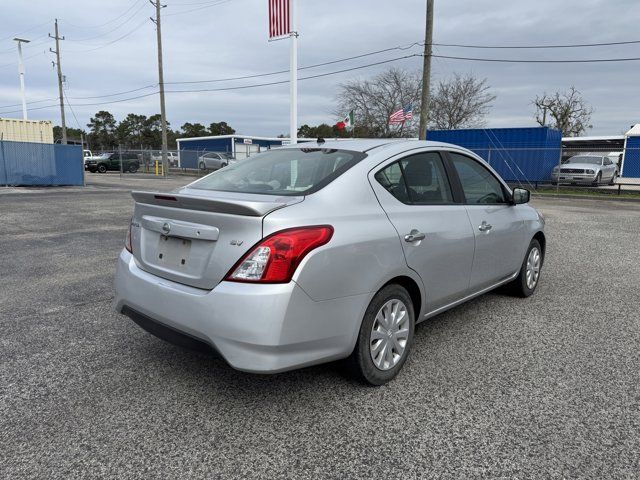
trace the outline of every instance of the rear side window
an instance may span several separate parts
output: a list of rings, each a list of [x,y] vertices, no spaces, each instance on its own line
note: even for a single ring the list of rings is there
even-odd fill
[[[224,168],[192,184],[191,188],[207,190],[282,195],[306,195],[319,190],[367,156],[364,153],[344,150],[312,148],[300,149],[274,149],[251,157]]]
[[[452,193],[442,160],[439,154],[435,152],[427,152],[410,156],[388,166],[375,174],[376,180],[401,202],[408,204],[428,205],[452,203]]]
[[[504,189],[501,183],[490,171],[477,161],[471,158],[453,152],[449,152],[454,167],[460,180],[467,204],[495,204],[506,203],[506,197]]]

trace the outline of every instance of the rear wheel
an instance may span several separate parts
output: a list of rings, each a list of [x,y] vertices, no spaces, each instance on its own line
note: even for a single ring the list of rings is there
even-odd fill
[[[97,171],[100,173],[106,173],[107,169],[106,165],[102,164],[100,164],[99,166],[98,164]]]
[[[131,165],[128,170],[131,173],[136,173],[138,169],[138,166],[136,165]]]
[[[399,285],[393,284],[385,287],[375,295],[366,311],[360,330],[355,348],[349,360],[352,368],[357,376],[363,381],[372,385],[382,385],[393,379],[402,368],[410,352],[413,342],[415,323],[415,316],[411,299],[407,291]]]
[[[533,294],[538,284],[540,276],[543,260],[543,253],[539,242],[534,238],[530,244],[521,267],[520,272],[517,278],[509,284],[512,293],[523,298],[528,297]]]
[[[204,162],[200,162],[199,167],[201,170],[205,170],[206,168],[206,166]]]

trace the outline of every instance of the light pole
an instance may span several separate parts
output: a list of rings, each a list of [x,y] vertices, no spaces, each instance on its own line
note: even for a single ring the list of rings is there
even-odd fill
[[[31,40],[16,38],[12,39],[17,42],[18,47],[19,65],[19,72],[21,92],[22,101],[23,119],[27,121],[26,93],[25,95],[25,82],[24,78],[25,74],[25,70],[23,61],[22,48],[22,43],[29,43]]]

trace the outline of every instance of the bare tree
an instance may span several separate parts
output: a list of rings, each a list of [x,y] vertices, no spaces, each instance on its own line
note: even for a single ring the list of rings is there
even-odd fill
[[[405,137],[418,135],[417,121],[412,121],[399,125],[389,125],[389,118],[393,112],[407,105],[412,105],[417,120],[420,107],[422,80],[420,72],[409,72],[396,68],[392,68],[368,80],[353,80],[341,85],[337,97],[338,107],[335,113],[338,118],[353,109],[355,116],[355,137]],[[496,97],[490,93],[485,79],[478,79],[471,74],[455,74],[452,78],[439,82],[431,93],[429,126],[438,129],[449,129],[483,125],[483,117],[488,113],[491,104]]]
[[[579,91],[573,86],[566,92],[557,92],[551,95],[545,93],[541,96],[537,96],[533,102],[536,108],[535,118],[538,124],[542,126],[547,126],[560,130],[564,136],[577,136],[581,134],[592,127],[590,122],[593,111],[592,107],[586,102]]]
[[[436,129],[451,129],[475,127],[484,126],[484,117],[488,114],[490,107],[496,96],[489,92],[490,88],[486,79],[479,79],[471,74],[463,74],[454,73],[453,77],[444,81],[440,81],[431,95],[431,103],[429,115],[429,125]]]
[[[421,76],[419,72],[410,72],[392,67],[371,79],[363,80],[359,79],[353,80],[341,85],[337,98],[338,107],[335,113],[337,117],[341,116],[354,109],[355,121],[355,136],[364,137],[397,137],[414,136],[417,132],[417,124],[413,121],[398,125],[389,125],[389,118],[391,114],[407,105],[413,105],[413,112],[419,112],[421,91]]]

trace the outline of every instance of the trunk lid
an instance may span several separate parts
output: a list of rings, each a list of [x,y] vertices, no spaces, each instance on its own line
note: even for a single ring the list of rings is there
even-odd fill
[[[282,197],[266,195],[208,191],[185,188],[175,193],[133,191],[132,195],[136,203],[132,223],[132,240],[133,254],[139,267],[148,272],[163,278],[198,288],[213,289],[234,265],[263,235],[263,218],[270,212],[301,201],[304,197]]]

